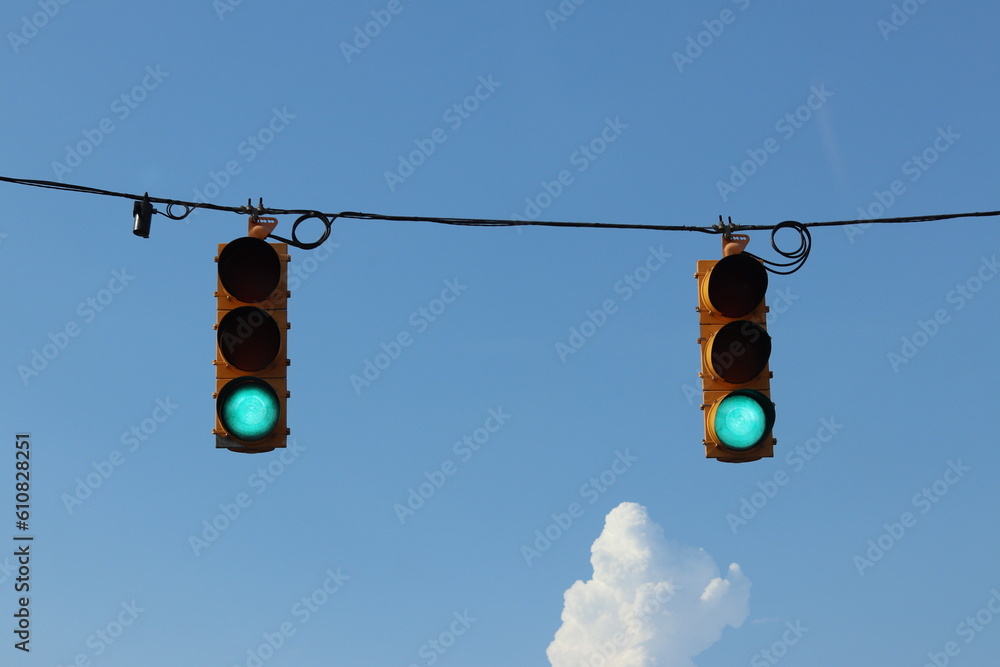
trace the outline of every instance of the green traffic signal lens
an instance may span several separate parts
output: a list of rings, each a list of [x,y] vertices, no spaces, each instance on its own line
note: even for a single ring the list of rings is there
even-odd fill
[[[773,408],[770,402],[764,395],[752,390],[732,392],[720,401],[715,410],[713,427],[720,444],[734,450],[744,451],[757,445],[769,432],[773,424]]]
[[[220,393],[218,399],[218,410],[222,424],[228,433],[237,439],[249,442],[261,440],[270,434],[278,423],[280,408],[278,396],[272,387],[259,379],[247,377],[235,380],[226,385]]]

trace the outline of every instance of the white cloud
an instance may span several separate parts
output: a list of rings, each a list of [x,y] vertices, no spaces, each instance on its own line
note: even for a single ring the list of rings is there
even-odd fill
[[[668,542],[660,526],[649,519],[646,508],[635,503],[622,503],[607,515],[604,529],[591,548],[594,573],[591,581],[576,581],[566,592],[561,626],[546,652],[553,667],[695,667],[691,658],[718,641],[725,626],[740,627],[748,615],[750,583],[735,562],[729,566],[727,577],[722,579],[714,559],[702,549]]]

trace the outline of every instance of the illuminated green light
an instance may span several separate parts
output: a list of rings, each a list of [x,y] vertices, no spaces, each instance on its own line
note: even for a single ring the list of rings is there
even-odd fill
[[[247,378],[243,380],[237,380],[227,385],[219,395],[219,413],[223,426],[233,437],[250,442],[261,440],[272,432],[278,422],[280,410],[279,400],[274,390],[267,384],[254,378]]]
[[[746,450],[756,446],[769,430],[772,418],[761,400],[767,400],[764,396],[750,391],[730,394],[723,399],[716,409],[714,420],[714,430],[721,444],[733,450]]]

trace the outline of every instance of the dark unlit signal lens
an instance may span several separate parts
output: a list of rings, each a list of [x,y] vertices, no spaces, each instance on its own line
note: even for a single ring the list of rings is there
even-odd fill
[[[281,274],[281,264],[277,252],[265,241],[252,237],[244,237],[235,240],[227,245],[219,255],[218,272],[224,289],[235,298],[247,303],[258,303],[268,298],[278,287]]]
[[[706,298],[712,310],[728,318],[738,318],[747,315],[759,305],[765,296],[768,282],[767,273],[761,262],[745,253],[740,253],[722,258],[711,268],[707,281]]]
[[[753,322],[740,320],[727,324],[712,335],[706,348],[708,356],[709,368],[713,376],[730,384],[741,384],[749,382],[760,374],[768,364],[771,351],[771,338],[762,326]]]
[[[229,364],[244,372],[257,372],[267,367],[277,356],[281,347],[281,334],[278,324],[270,314],[259,308],[251,306],[244,306],[230,311],[223,317],[218,326],[217,341],[223,357]]]

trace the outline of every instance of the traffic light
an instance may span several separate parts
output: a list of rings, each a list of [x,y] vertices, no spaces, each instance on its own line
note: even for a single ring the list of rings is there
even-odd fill
[[[289,431],[286,426],[287,368],[290,362],[287,357],[287,300],[290,294],[287,290],[287,243],[267,243],[259,238],[247,236],[218,246],[217,316],[216,374],[216,447],[247,453],[265,452],[285,447]]]
[[[696,276],[698,280],[701,360],[706,457],[726,462],[745,462],[773,456],[774,438],[771,434],[776,414],[770,396],[770,372],[768,364],[771,351],[771,339],[766,329],[766,305],[767,273],[761,261],[746,253],[738,252],[716,260],[698,260]]]

